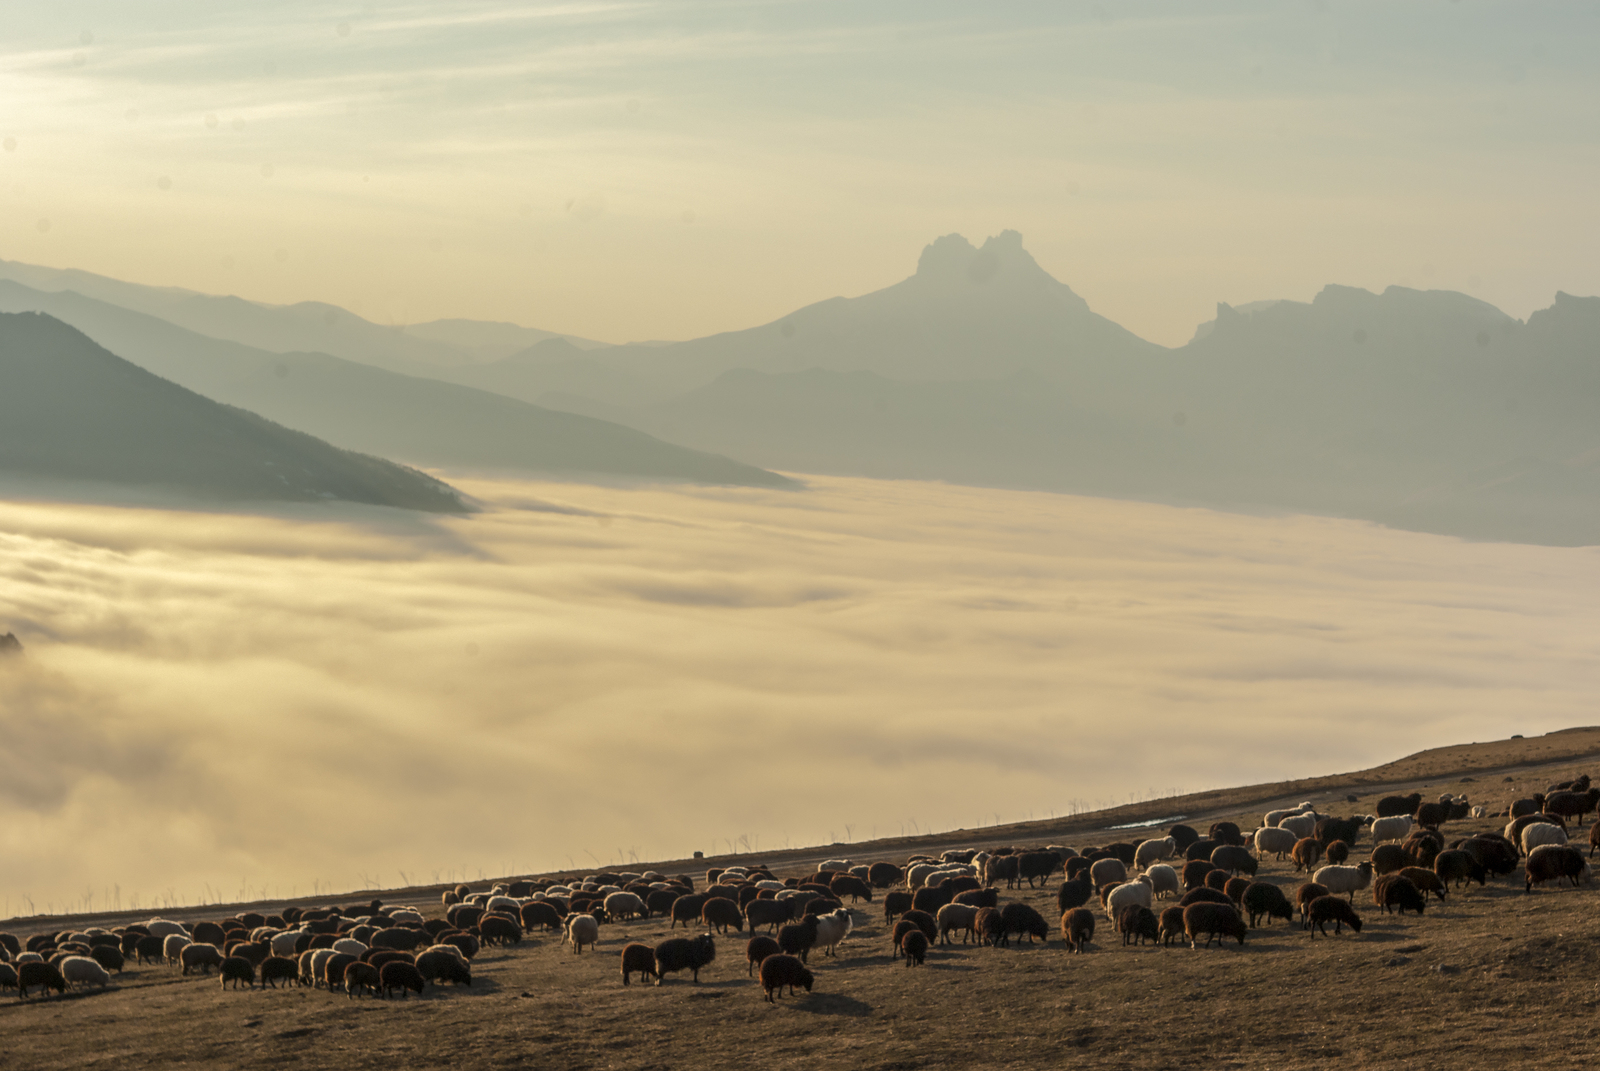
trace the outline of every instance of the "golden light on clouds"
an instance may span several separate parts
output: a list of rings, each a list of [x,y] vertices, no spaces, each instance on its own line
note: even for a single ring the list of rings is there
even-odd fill
[[[0,625],[17,629],[28,650],[0,667],[1,913],[103,904],[364,886],[685,855],[741,842],[761,848],[1038,817],[1142,794],[1349,769],[1443,742],[1539,732],[1592,720],[1600,613],[1600,554],[1586,550],[1467,543],[1329,519],[1252,517],[1077,497],[848,479],[815,479],[806,492],[457,481],[487,507],[468,519],[423,518],[382,510],[287,508],[269,517],[14,501],[0,504]]]

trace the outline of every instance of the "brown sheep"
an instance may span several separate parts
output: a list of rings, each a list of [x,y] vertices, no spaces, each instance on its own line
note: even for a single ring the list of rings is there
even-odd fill
[[[1119,910],[1115,921],[1116,927],[1122,938],[1122,943],[1125,947],[1131,942],[1137,945],[1142,945],[1146,939],[1154,943],[1159,941],[1160,936],[1158,919],[1150,909],[1140,904],[1129,904]]]
[[[1239,907],[1243,895],[1253,882],[1251,878],[1235,877],[1229,879],[1225,884],[1222,891],[1235,906]]]
[[[1348,859],[1350,848],[1348,843],[1342,840],[1333,840],[1325,845],[1325,855],[1328,865],[1344,865]]]
[[[1398,907],[1402,916],[1408,908],[1420,915],[1424,913],[1426,905],[1426,899],[1423,893],[1408,879],[1396,873],[1381,876],[1374,882],[1372,891],[1375,906],[1382,907],[1386,913],[1392,913],[1392,908]]]
[[[1534,885],[1550,880],[1568,880],[1575,888],[1590,877],[1590,868],[1582,853],[1570,845],[1539,845],[1527,857],[1525,865],[1525,893],[1529,893]]]
[[[927,938],[920,930],[913,930],[904,936],[900,944],[900,949],[907,967],[920,966],[924,964],[929,945]]]
[[[1313,837],[1302,838],[1296,842],[1291,852],[1291,858],[1294,863],[1297,872],[1314,870],[1322,857],[1323,851],[1323,845]]]
[[[834,899],[842,901],[844,896],[850,896],[852,903],[862,900],[872,902],[873,897],[871,887],[866,881],[849,874],[840,874],[831,880],[828,887]]]
[[[1401,876],[1408,880],[1425,895],[1430,893],[1435,894],[1440,901],[1446,900],[1446,886],[1439,876],[1433,871],[1417,867],[1408,867],[1399,872]]]
[[[1231,905],[1207,903],[1194,903],[1184,909],[1184,928],[1193,949],[1197,948],[1196,940],[1201,933],[1207,936],[1205,947],[1209,947],[1212,940],[1217,939],[1220,947],[1227,936],[1236,937],[1240,945],[1244,945],[1247,934],[1247,925]]]
[[[1319,898],[1329,895],[1329,890],[1324,886],[1311,882],[1306,882],[1297,887],[1295,900],[1301,914],[1303,926],[1306,922],[1309,903]]]
[[[1003,935],[1003,925],[999,909],[986,907],[979,910],[974,925],[980,945],[997,945]]]
[[[1358,934],[1363,926],[1360,917],[1346,900],[1336,895],[1324,895],[1311,900],[1306,910],[1306,920],[1303,927],[1311,930],[1313,941],[1319,931],[1326,937],[1326,923],[1332,920],[1335,924],[1335,934],[1342,933],[1343,925],[1348,925]]]
[[[1158,928],[1161,944],[1165,947],[1170,947],[1171,942],[1184,934],[1183,911],[1182,907],[1175,906],[1166,908],[1162,913],[1159,919]]]
[[[641,943],[634,942],[626,945],[621,952],[620,969],[624,986],[631,984],[631,974],[638,971],[643,976],[655,978],[655,952],[652,947]]]
[[[277,982],[283,981],[291,985],[298,985],[299,977],[298,966],[295,960],[284,957],[270,957],[260,965],[260,982],[263,987],[277,988]]]
[[[231,980],[236,991],[242,981],[246,987],[253,989],[255,984],[255,968],[253,963],[245,958],[236,956],[223,959],[220,964],[219,975],[221,988],[226,989]]]
[[[1202,887],[1188,891],[1178,902],[1176,906],[1183,908],[1195,903],[1204,902],[1231,904],[1231,899],[1221,890],[1208,887]]]
[[[979,908],[969,905],[949,904],[939,909],[936,919],[940,944],[953,944],[949,936],[952,931],[962,931],[964,945],[971,938],[976,939],[975,921]]]
[[[1071,952],[1080,953],[1085,951],[1094,934],[1095,924],[1095,913],[1080,907],[1067,910],[1061,918],[1061,930]]]
[[[746,947],[747,967],[747,976],[752,975],[763,960],[769,956],[779,954],[781,950],[776,940],[771,937],[765,935],[753,937],[749,940]]]
[[[353,1000],[363,991],[370,991],[375,998],[379,995],[381,983],[380,969],[368,963],[356,961],[346,965],[342,979],[343,986],[349,998]]]
[[[707,899],[702,908],[701,919],[705,926],[718,932],[725,934],[730,926],[737,932],[744,932],[744,918],[736,901],[719,898]]]
[[[1371,854],[1370,859],[1374,874],[1383,875],[1396,873],[1413,863],[1410,855],[1402,846],[1391,843],[1376,845]]]
[[[792,996],[797,986],[809,993],[812,988],[813,976],[803,963],[791,955],[780,953],[763,958],[760,968],[760,977],[765,999],[768,1003],[775,1003],[775,995],[781,996],[786,986]]]
[[[892,922],[894,918],[913,908],[914,901],[913,894],[909,891],[900,890],[886,893],[884,899],[884,911],[886,924]]]

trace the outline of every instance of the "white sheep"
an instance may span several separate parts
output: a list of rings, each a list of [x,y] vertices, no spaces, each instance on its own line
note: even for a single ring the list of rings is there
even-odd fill
[[[1095,861],[1090,868],[1090,881],[1098,889],[1109,883],[1121,883],[1127,881],[1128,875],[1126,867],[1119,859],[1107,857]]]
[[[914,890],[922,887],[927,876],[938,871],[942,864],[920,863],[907,868],[905,878],[907,887]]]
[[[1313,836],[1317,819],[1314,815],[1299,814],[1283,817],[1277,824],[1277,828],[1286,829],[1294,833],[1298,839]]]
[[[1409,815],[1392,816],[1375,818],[1372,823],[1371,830],[1374,845],[1390,841],[1403,840],[1410,832],[1414,823],[1413,817]]]
[[[302,933],[301,931],[286,931],[276,935],[270,939],[269,946],[272,955],[285,958],[293,958],[296,954],[295,950]]]
[[[1568,843],[1568,837],[1560,827],[1550,823],[1532,823],[1524,827],[1521,834],[1521,843],[1524,854],[1530,854],[1534,848],[1544,845],[1564,845]]]
[[[1293,851],[1294,845],[1299,839],[1293,830],[1276,827],[1262,827],[1254,832],[1254,842],[1257,855],[1264,858],[1266,854],[1272,853],[1280,860]]]
[[[331,947],[335,953],[353,955],[359,959],[369,950],[366,944],[353,938],[342,938],[335,941]]]
[[[1353,903],[1354,892],[1368,888],[1372,874],[1372,866],[1370,862],[1364,862],[1357,865],[1329,865],[1321,867],[1313,873],[1312,881],[1328,889],[1330,895],[1348,894]]]
[[[1480,818],[1487,817],[1488,813],[1487,805],[1473,805],[1470,812],[1471,818]]]
[[[644,917],[647,913],[645,904],[637,894],[619,890],[608,895],[603,899],[603,906],[607,916],[613,920],[627,918]]]
[[[782,882],[769,879],[764,879],[756,883],[756,889],[763,891],[771,891],[778,892],[787,888]]]
[[[853,865],[853,861],[846,859],[831,859],[823,862],[818,868],[819,871],[825,870],[834,871],[849,871]]]
[[[869,866],[858,864],[849,869],[850,874],[864,881],[868,881],[870,870]]]
[[[832,955],[837,945],[842,942],[852,929],[851,912],[846,908],[840,908],[835,911],[817,916],[817,937],[814,946],[822,947],[826,955]]]
[[[653,871],[647,871],[640,875],[641,879],[647,882],[664,882],[666,879],[666,875],[652,870]]]
[[[500,911],[515,915],[520,911],[520,904],[514,899],[504,895],[491,898],[486,905],[486,910],[491,912]]]
[[[426,949],[425,952],[441,952],[450,954],[454,956],[464,964],[468,963],[467,962],[465,955],[460,948],[453,944],[436,944]]]
[[[177,965],[181,950],[193,941],[185,934],[167,934],[163,940],[163,955],[168,965]]]
[[[1139,904],[1149,909],[1153,900],[1153,884],[1146,875],[1136,879],[1116,886],[1109,891],[1106,898],[1105,905],[1108,916],[1114,919],[1120,909],[1131,904]]]
[[[1145,872],[1145,877],[1149,879],[1153,893],[1159,896],[1165,893],[1178,895],[1182,892],[1181,876],[1175,868],[1165,863],[1157,863],[1149,867]]]
[[[408,909],[398,909],[391,912],[389,918],[395,923],[413,923],[421,926],[425,921],[424,916],[416,910],[407,908]]]
[[[1156,862],[1173,857],[1176,853],[1175,840],[1169,836],[1164,838],[1148,839],[1138,844],[1135,851],[1134,866],[1143,869]]]
[[[597,920],[589,914],[581,914],[568,918],[564,940],[572,943],[575,954],[580,954],[584,945],[594,946],[598,940],[599,928]]]
[[[314,949],[309,954],[310,977],[308,982],[314,987],[320,985],[324,982],[325,971],[324,967],[327,960],[338,954],[332,948]],[[306,961],[302,958],[302,985],[307,983],[304,969]]]
[[[111,980],[109,973],[95,960],[86,956],[69,956],[59,962],[58,967],[63,978],[69,986],[80,986],[99,985],[102,989],[109,985]]]
[[[156,918],[145,923],[149,936],[164,937],[171,935],[187,935],[188,931],[182,924],[174,921]]]

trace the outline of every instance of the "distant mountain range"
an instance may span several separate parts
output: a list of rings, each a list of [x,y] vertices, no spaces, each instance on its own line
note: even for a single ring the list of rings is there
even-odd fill
[[[0,472],[21,477],[156,488],[204,498],[237,501],[286,500],[337,500],[439,512],[462,512],[466,508],[460,496],[445,483],[394,463],[338,449],[309,435],[284,428],[254,414],[220,404],[163,379],[103,349],[74,328],[41,313],[0,314]]]
[[[820,302],[758,327],[678,343],[612,346],[469,320],[404,328],[351,325],[339,342],[365,375],[386,375],[371,365],[412,370],[442,398],[498,399],[614,422],[707,452],[787,471],[936,479],[1244,509],[1324,513],[1470,537],[1556,544],[1600,544],[1600,299],[1566,296],[1522,322],[1463,294],[1392,287],[1380,294],[1330,285],[1311,302],[1265,301],[1219,311],[1181,348],[1155,346],[1093,312],[1079,296],[1040,268],[1013,231],[974,245],[954,234],[927,246],[913,276],[875,293]],[[349,446],[424,464],[483,463],[511,449],[500,438],[468,449],[455,439],[456,417],[430,435],[395,431],[408,409],[331,355],[293,352],[285,319],[332,329],[350,314],[313,305],[232,314],[209,331],[194,308],[228,299],[185,297],[181,315],[140,289],[91,276],[98,300],[0,283],[0,308],[45,307],[114,350],[195,389]],[[59,273],[22,281],[60,292],[82,280]],[[0,263],[0,277],[45,271]]]

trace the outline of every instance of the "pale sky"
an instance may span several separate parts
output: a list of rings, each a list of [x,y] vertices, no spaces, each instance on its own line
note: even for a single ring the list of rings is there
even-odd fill
[[[1459,288],[1524,317],[1557,291],[1599,292],[1600,4],[1545,2],[999,3],[745,0],[650,2],[324,2],[320,0],[13,0],[0,49],[0,257],[271,301],[330,300],[383,323],[462,317],[506,320],[613,341],[687,337],[766,322],[815,299],[872,291],[911,273],[921,247],[939,234],[1020,230],[1040,263],[1112,318],[1156,342],[1179,344],[1222,302],[1311,297],[1324,283]]]

